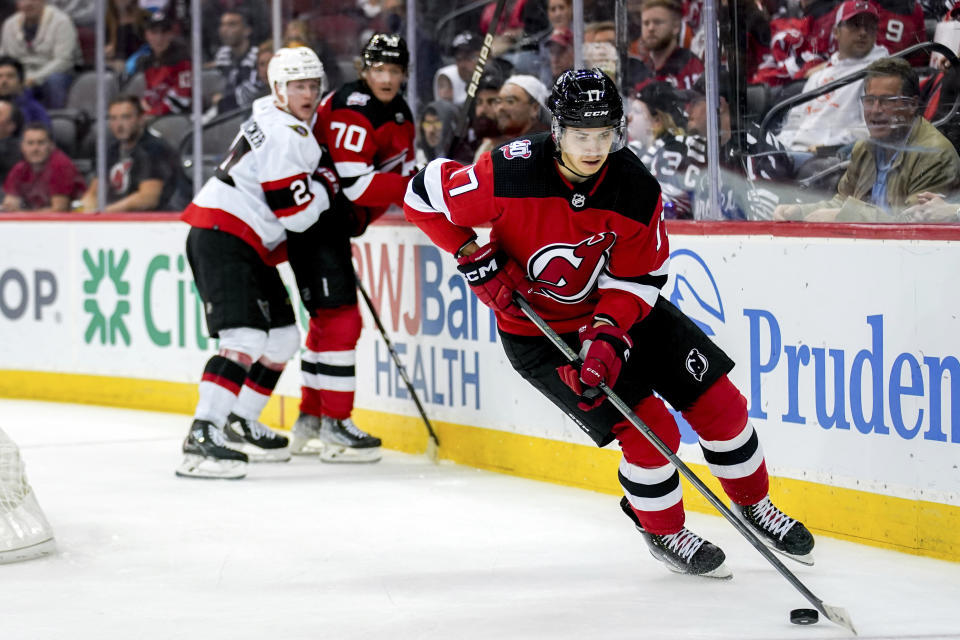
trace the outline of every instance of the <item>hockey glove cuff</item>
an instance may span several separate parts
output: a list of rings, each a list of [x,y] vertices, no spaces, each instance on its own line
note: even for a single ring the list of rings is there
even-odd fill
[[[579,334],[581,344],[580,359],[582,363],[578,373],[572,365],[566,365],[557,370],[562,381],[582,398],[578,406],[583,410],[590,410],[600,405],[605,397],[598,387],[601,382],[612,388],[615,384],[624,363],[628,359],[630,350],[633,345],[629,334],[618,327],[604,324],[596,327],[587,325],[580,329]]]
[[[504,313],[523,318],[523,313],[512,301],[513,292],[522,286],[526,280],[523,272],[519,265],[500,249],[495,242],[491,242],[470,255],[457,258],[458,268],[479,300],[487,306]]]

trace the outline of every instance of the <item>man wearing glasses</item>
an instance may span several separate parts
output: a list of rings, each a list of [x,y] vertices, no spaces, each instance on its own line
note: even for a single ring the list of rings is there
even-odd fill
[[[774,212],[774,219],[819,222],[907,222],[913,220],[905,208],[917,204],[919,194],[926,192],[950,193],[960,184],[960,157],[948,139],[920,114],[918,76],[907,61],[897,58],[883,58],[868,65],[864,85],[864,93],[860,99],[869,137],[854,146],[850,164],[838,185],[838,193],[829,201],[799,205],[779,205]]]

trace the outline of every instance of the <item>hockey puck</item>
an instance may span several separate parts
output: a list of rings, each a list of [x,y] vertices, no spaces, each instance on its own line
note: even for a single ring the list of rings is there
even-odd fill
[[[809,625],[817,623],[819,619],[819,613],[814,609],[799,608],[790,611],[790,622],[799,625]]]

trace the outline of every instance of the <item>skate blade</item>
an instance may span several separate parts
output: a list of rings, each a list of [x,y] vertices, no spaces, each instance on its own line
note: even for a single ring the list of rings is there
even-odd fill
[[[175,472],[177,476],[182,477],[216,479],[240,479],[246,477],[246,462],[231,460],[223,460],[190,454],[185,454],[183,461]]]
[[[55,541],[52,537],[43,541],[24,547],[0,552],[0,564],[17,562],[39,558],[56,553],[56,545]]]
[[[770,547],[775,551],[788,558],[806,566],[813,566],[815,562],[812,552],[803,555],[791,554],[785,551],[777,549],[774,547]]]
[[[249,461],[253,463],[283,463],[291,460],[292,454],[288,448],[269,450],[265,450],[257,448],[253,451],[254,447],[246,450]]]
[[[291,443],[289,449],[291,454],[295,456],[315,456],[321,453],[324,447],[322,441],[312,438],[304,441],[300,441],[296,439],[291,440]]]
[[[322,462],[329,463],[373,463],[379,461],[382,457],[382,451],[380,447],[375,447],[363,449],[358,449],[334,445],[326,445],[320,453],[319,457]]]
[[[732,572],[725,563],[708,572],[697,574],[676,567],[668,562],[664,562],[669,570],[677,574],[700,578],[707,578],[721,580],[729,580],[733,578]]]
[[[230,442],[230,448],[248,455],[248,461],[252,463],[277,463],[288,462],[291,458],[291,451],[289,447],[285,447],[276,449],[264,449],[250,443],[245,442],[235,445]]]

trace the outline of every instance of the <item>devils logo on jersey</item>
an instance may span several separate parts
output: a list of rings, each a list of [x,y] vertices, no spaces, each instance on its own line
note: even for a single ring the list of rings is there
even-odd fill
[[[519,140],[515,140],[502,147],[504,158],[509,160],[517,158],[529,158],[531,155],[531,141],[527,139],[523,139]]]
[[[120,194],[126,194],[130,187],[130,174],[133,164],[133,160],[128,158],[113,165],[108,172],[110,184],[115,193]]]
[[[611,249],[616,241],[616,234],[612,232],[602,232],[575,245],[558,243],[545,246],[533,254],[528,261],[528,272],[533,280],[540,285],[533,291],[565,303],[576,303],[586,298],[593,291],[596,282],[608,261]]]

